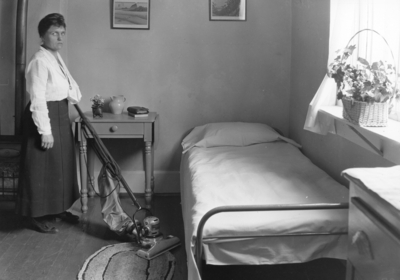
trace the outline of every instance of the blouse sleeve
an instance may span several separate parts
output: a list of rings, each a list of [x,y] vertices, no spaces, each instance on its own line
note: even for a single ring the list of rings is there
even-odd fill
[[[47,135],[52,134],[50,123],[50,119],[48,115],[48,111],[46,97],[46,92],[48,76],[49,72],[47,67],[44,61],[37,59],[30,62],[27,69],[26,78],[27,91],[29,92],[30,96],[31,104],[30,109],[32,113],[32,117],[34,122],[38,129],[39,134]]]

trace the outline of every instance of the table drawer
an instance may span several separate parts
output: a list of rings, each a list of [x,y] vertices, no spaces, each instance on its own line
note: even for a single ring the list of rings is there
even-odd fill
[[[133,135],[138,134],[143,135],[144,133],[144,125],[141,123],[91,123],[97,134],[102,135]]]
[[[358,197],[353,197],[351,201],[349,222],[350,226],[349,231],[349,247],[348,256],[349,260],[354,266],[356,272],[359,273],[362,279],[369,280],[385,279],[390,280],[400,279],[400,269],[399,265],[400,253],[400,238],[398,233],[393,229],[366,204],[363,200]]]

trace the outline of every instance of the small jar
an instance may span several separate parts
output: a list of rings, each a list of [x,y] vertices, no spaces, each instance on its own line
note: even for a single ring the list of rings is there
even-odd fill
[[[103,117],[102,108],[100,107],[92,107],[93,117],[94,118],[101,118]]]

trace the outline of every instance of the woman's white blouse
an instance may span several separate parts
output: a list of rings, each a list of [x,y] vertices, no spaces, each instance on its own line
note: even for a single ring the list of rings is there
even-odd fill
[[[34,54],[26,69],[25,78],[26,76],[26,89],[30,96],[31,105],[30,108],[33,120],[37,127],[40,134],[47,135],[51,134],[50,120],[48,114],[47,101],[59,101],[67,98],[73,105],[79,102],[81,98],[81,93],[77,84],[70,74],[61,57],[57,52],[58,58],[61,63],[63,70],[60,66],[56,59],[49,51],[40,46],[40,50]]]

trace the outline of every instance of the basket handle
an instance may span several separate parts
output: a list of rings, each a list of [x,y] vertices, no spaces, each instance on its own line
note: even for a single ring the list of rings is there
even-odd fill
[[[381,37],[384,41],[388,47],[388,49],[389,49],[395,66],[396,66],[396,62],[392,51],[387,41],[380,33],[375,30],[367,28],[360,30],[353,35],[350,39],[346,46],[346,50],[347,49],[349,45],[353,38],[357,36],[360,33],[364,31],[370,31],[375,33]],[[396,71],[396,75],[397,73],[397,67],[395,67]]]

